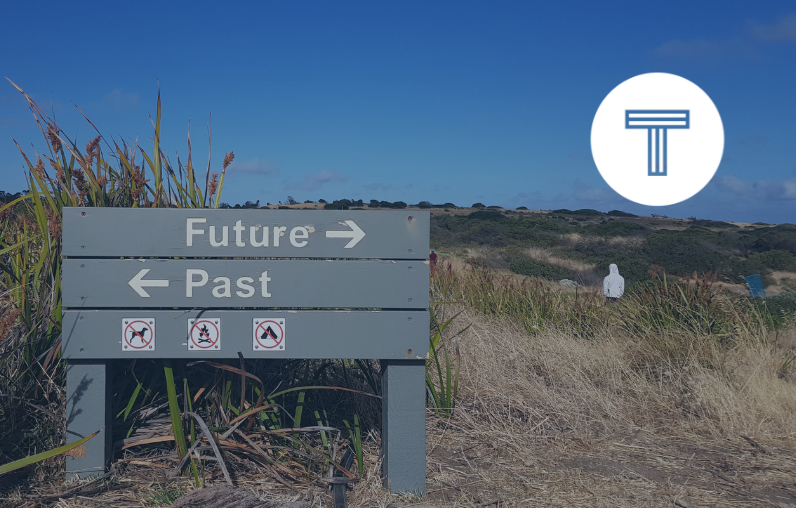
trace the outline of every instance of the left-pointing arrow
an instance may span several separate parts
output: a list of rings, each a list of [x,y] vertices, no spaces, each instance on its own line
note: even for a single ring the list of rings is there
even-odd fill
[[[169,287],[169,280],[162,279],[148,280],[144,280],[143,278],[151,269],[141,269],[128,283],[131,288],[137,292],[139,296],[146,298],[151,296],[142,288],[147,287]]]

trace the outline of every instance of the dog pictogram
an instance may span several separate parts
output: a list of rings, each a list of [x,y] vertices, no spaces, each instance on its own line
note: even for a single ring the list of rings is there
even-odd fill
[[[122,351],[150,351],[155,349],[155,337],[154,318],[124,318],[122,321]]]

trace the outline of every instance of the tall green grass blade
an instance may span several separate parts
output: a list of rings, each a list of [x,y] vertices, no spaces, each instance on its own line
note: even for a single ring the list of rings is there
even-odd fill
[[[359,475],[361,476],[364,474],[363,451],[361,432],[361,430],[357,414],[354,414],[355,440],[355,449],[357,458]]]
[[[303,411],[305,397],[306,391],[301,391],[298,395],[295,412],[294,419],[294,424],[296,428],[300,428]],[[300,434],[294,434],[294,438],[298,439]]]
[[[124,415],[123,420],[126,421],[132,409],[141,390],[141,384],[137,383],[136,387],[133,392],[127,405],[124,410]]]
[[[169,408],[173,432],[179,457],[180,459],[186,454],[187,450],[178,400],[171,361],[172,360],[163,360]]]
[[[185,403],[188,406],[184,409],[186,413],[193,413],[192,399],[191,396],[187,378],[183,378],[183,383]],[[195,486],[200,489],[200,482],[196,465],[193,457],[191,454],[190,458],[191,469],[195,480]],[[195,423],[193,419],[190,420],[190,444],[192,450],[196,440],[195,427]],[[188,451],[185,453],[192,454]]]
[[[8,473],[9,472],[61,454],[72,450],[82,445],[89,440],[97,435],[101,431],[98,431],[80,440],[70,444],[51,450],[37,454],[0,466],[0,474]]]

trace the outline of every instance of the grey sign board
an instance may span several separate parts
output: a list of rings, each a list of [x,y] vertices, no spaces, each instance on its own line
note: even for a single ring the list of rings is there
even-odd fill
[[[250,359],[341,358],[383,360],[383,471],[386,485],[397,491],[423,493],[425,482],[425,359],[429,353],[428,326],[429,287],[429,212],[405,211],[341,211],[67,208],[63,212],[63,308],[62,353],[67,362],[67,442],[73,442],[103,427],[104,438],[89,441],[85,457],[67,457],[67,477],[98,476],[106,470],[112,454],[111,437],[112,359],[237,359],[239,353]]]
[[[387,359],[400,360],[425,358],[429,351],[427,311],[384,311],[260,310],[167,311],[161,310],[69,310],[64,312],[62,341],[65,359],[95,359],[216,358],[235,358],[240,351],[246,358],[292,359],[303,358]],[[221,348],[189,350],[189,319],[220,319],[222,336]],[[266,325],[259,328],[256,321],[278,320],[281,324],[276,336],[261,348],[256,339],[265,335]],[[142,326],[135,326],[135,319],[153,321]],[[266,347],[276,343],[277,339],[283,348]],[[133,326],[122,326],[129,320]]]
[[[63,255],[70,257],[251,257],[424,259],[428,257],[430,220],[428,212],[406,211],[321,210],[201,209],[150,209],[84,208],[63,208]]]
[[[68,308],[251,308],[293,307],[302,308],[405,308],[424,309],[428,307],[428,286],[429,266],[422,261],[346,260],[206,260],[142,259],[68,259],[63,262],[63,305]]]

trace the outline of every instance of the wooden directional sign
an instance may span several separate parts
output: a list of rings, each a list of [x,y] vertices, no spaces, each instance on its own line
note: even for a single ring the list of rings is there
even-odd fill
[[[226,358],[240,351],[247,358],[325,358],[415,360],[428,354],[428,312],[412,310],[392,311],[286,310],[217,310],[209,311],[149,310],[124,311],[118,310],[66,310],[63,317],[64,336],[63,348],[69,359],[142,358]],[[189,350],[190,337],[189,319],[220,319],[223,338],[220,352],[214,348]],[[274,338],[263,337],[266,327],[259,327],[261,321],[268,321],[275,318],[281,321],[282,333],[274,326]],[[133,326],[121,337],[119,331],[126,318],[131,318],[125,326]],[[147,328],[142,321],[157,332],[156,344],[149,348],[155,340],[153,333],[141,332]],[[274,345],[276,340],[285,346],[281,349],[265,347]],[[215,340],[216,336],[211,328],[208,339]],[[253,336],[256,331],[259,342],[255,342]],[[193,332],[198,337],[201,326]]]
[[[396,491],[422,493],[425,487],[425,360],[429,351],[429,213],[412,211],[366,211],[67,208],[63,209],[63,312],[62,353],[67,362],[67,442],[72,442],[101,428],[112,428],[112,359],[200,358],[262,358],[275,359],[308,358],[382,359],[383,467],[385,485]],[[113,451],[110,434],[104,441],[90,440],[84,457],[67,459],[67,475],[81,477],[102,475]],[[388,426],[389,414],[396,423]]]
[[[70,257],[241,257],[322,258],[427,259],[429,242],[429,212],[284,210],[265,210],[253,209],[237,210],[82,208],[65,208],[63,212],[63,255]]]
[[[427,325],[424,315],[429,305],[428,278],[429,213],[412,211],[358,211],[65,208],[63,216],[63,300],[65,325],[63,353],[66,359],[113,358],[172,358],[204,356],[236,359],[238,351],[252,358],[349,358],[418,359],[428,354],[428,339],[419,329]],[[283,337],[277,326],[260,330],[258,343],[254,321],[275,316],[284,319]],[[188,319],[219,318],[219,323],[202,322],[202,326],[189,326]],[[142,321],[151,322],[151,329],[143,326]]]
[[[145,259],[71,259],[63,261],[63,305],[70,309],[77,308],[359,308],[428,309],[428,288],[429,266],[420,261],[362,260],[271,260]]]

